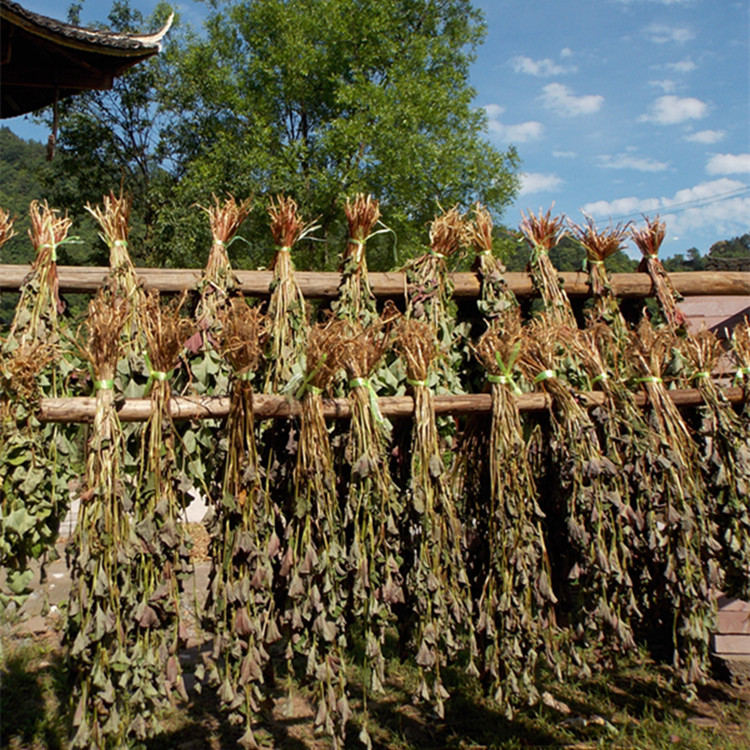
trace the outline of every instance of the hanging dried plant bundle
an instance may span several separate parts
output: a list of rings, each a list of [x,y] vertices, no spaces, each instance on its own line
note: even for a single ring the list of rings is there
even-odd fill
[[[384,317],[365,328],[355,323],[349,323],[339,359],[349,379],[349,397],[352,411],[346,459],[351,469],[344,519],[349,543],[347,551],[347,566],[351,576],[350,613],[362,627],[365,647],[365,666],[369,676],[365,689],[377,693],[382,691],[385,678],[385,662],[382,652],[387,626],[393,622],[393,605],[404,602],[399,560],[401,555],[398,522],[401,512],[397,491],[390,474],[387,452],[389,426],[379,412],[376,395],[369,378],[380,363],[389,343],[393,312],[385,311]],[[360,738],[367,746],[371,745],[367,729],[367,709],[365,700],[365,718]]]
[[[131,702],[133,687],[129,682],[130,661],[136,656],[135,615],[140,596],[133,586],[130,564],[136,556],[130,518],[133,502],[121,473],[124,445],[122,432],[115,408],[114,380],[120,351],[122,330],[128,318],[128,301],[113,295],[110,289],[102,289],[91,302],[85,326],[88,332],[85,353],[93,373],[96,396],[96,411],[89,439],[85,478],[81,493],[77,522],[73,537],[66,550],[72,583],[68,604],[65,638],[70,647],[69,660],[74,679],[71,705],[74,710],[72,747],[118,748],[128,746],[132,740],[131,725],[139,711]]]
[[[36,255],[30,273],[24,281],[21,290],[21,294],[10,330],[9,340],[36,339],[46,340],[57,335],[58,317],[66,308],[59,295],[59,286],[57,270],[57,247],[65,241],[72,222],[69,218],[60,216],[44,202],[32,201],[30,208],[31,226],[29,230],[29,236],[36,251]]]
[[[173,689],[186,699],[177,650],[187,631],[180,619],[179,598],[179,582],[189,571],[189,543],[180,520],[182,505],[176,491],[177,481],[176,436],[169,409],[172,391],[170,381],[183,349],[184,342],[194,330],[194,323],[180,315],[184,298],[162,307],[157,291],[146,295],[141,311],[141,318],[147,349],[151,414],[142,431],[140,464],[132,522],[137,553],[131,564],[131,577],[139,593],[139,602],[134,616],[137,635],[133,653],[138,654],[137,683],[143,686],[132,697],[135,717],[131,726],[131,734],[140,740],[156,730],[154,712],[171,701]]]
[[[310,681],[316,706],[315,729],[330,736],[335,748],[343,747],[346,724],[351,714],[347,696],[345,659],[348,598],[347,557],[343,518],[337,495],[337,483],[328,431],[323,417],[322,395],[330,386],[338,371],[341,353],[346,344],[346,322],[331,319],[312,328],[308,342],[305,379],[298,393],[302,410],[297,459],[294,475],[294,506],[288,514],[286,537],[288,544],[282,570],[287,599],[283,619],[288,636],[287,659],[291,661],[295,653],[306,657],[305,678]]]
[[[654,457],[648,450],[650,428],[635,400],[635,395],[624,382],[632,373],[622,362],[623,348],[614,328],[600,321],[579,333],[571,342],[573,354],[582,367],[577,386],[584,391],[601,391],[605,397],[602,405],[588,410],[589,416],[597,426],[602,451],[621,471],[612,480],[618,491],[610,495],[615,519],[613,538],[617,553],[612,573],[618,585],[616,604],[624,620],[634,628],[640,620],[639,597],[649,590],[650,580],[648,569],[651,554],[644,542],[645,517],[650,503],[652,477],[661,473]]]
[[[624,241],[629,225],[618,224],[602,231],[597,228],[592,217],[585,214],[585,226],[570,223],[572,231],[586,251],[586,264],[588,269],[589,283],[594,302],[591,318],[592,323],[604,322],[614,327],[618,336],[624,336],[627,331],[627,326],[609,282],[605,264],[607,258],[624,248]]]
[[[438,387],[460,394],[464,390],[458,373],[461,366],[462,357],[458,349],[458,342],[463,333],[461,326],[456,325],[455,313],[456,307],[452,299],[452,285],[448,277],[447,261],[457,255],[467,241],[466,224],[463,216],[455,207],[434,218],[430,228],[430,248],[426,253],[410,261],[404,268],[407,282],[407,317],[426,322],[433,326],[442,356],[437,364]]]
[[[499,259],[492,253],[493,239],[493,222],[490,212],[477,202],[472,222],[467,225],[467,242],[476,254],[475,265],[481,279],[481,291],[476,305],[483,316],[488,327],[502,329],[504,316],[508,314],[513,315],[518,303],[512,291],[508,289],[504,279],[505,268]]]
[[[650,506],[646,518],[646,532],[655,564],[654,581],[650,593],[655,611],[667,609],[673,619],[674,666],[680,679],[690,685],[703,680],[708,670],[709,635],[714,623],[716,610],[715,587],[720,584],[717,554],[720,549],[700,470],[700,459],[695,441],[666,389],[664,377],[674,357],[674,338],[669,328],[656,332],[648,320],[643,319],[634,335],[629,357],[637,369],[648,402],[653,452],[658,453],[658,464],[663,481],[657,489],[654,482]]]
[[[208,215],[212,237],[212,244],[200,285],[200,299],[195,317],[201,330],[205,331],[213,325],[219,311],[226,303],[227,297],[237,286],[237,281],[233,274],[227,251],[228,246],[251,211],[253,201],[248,198],[238,204],[231,193],[222,203],[214,193],[212,206],[197,206]]]
[[[271,221],[271,231],[276,248],[271,267],[273,278],[270,288],[271,294],[268,307],[269,331],[266,354],[267,368],[264,391],[268,393],[279,393],[291,381],[293,364],[300,359],[305,350],[309,323],[305,302],[295,278],[291,252],[295,244],[307,237],[319,227],[314,222],[305,224],[299,214],[297,204],[293,199],[278,195],[270,204],[268,211]]]
[[[596,427],[569,381],[580,373],[564,371],[577,366],[569,354],[573,350],[575,332],[559,326],[553,313],[546,312],[525,327],[521,363],[526,378],[551,395],[553,400],[550,418],[551,435],[549,445],[555,495],[553,511],[564,529],[564,572],[570,594],[575,600],[571,618],[581,639],[596,642],[610,651],[635,647],[628,610],[629,593],[623,584],[622,573],[626,567],[629,553],[621,538],[618,508],[627,501],[627,491],[622,480],[621,469],[602,450]]]
[[[63,488],[55,464],[55,454],[37,418],[39,402],[42,395],[39,384],[39,376],[59,355],[56,348],[41,340],[24,340],[12,349],[0,348],[0,566],[6,573],[5,584],[0,592],[0,610],[13,599],[20,605],[31,592],[33,573],[30,567],[31,561],[39,558],[42,553],[52,549],[57,538],[59,518],[56,496]]]
[[[641,252],[643,256],[637,270],[641,272],[647,272],[650,276],[660,309],[668,325],[673,329],[683,326],[686,321],[684,314],[678,307],[677,302],[681,300],[681,296],[674,288],[658,257],[658,252],[664,239],[667,225],[656,216],[653,220],[644,216],[646,226],[641,229],[631,229],[630,233],[634,242]]]
[[[722,344],[711,331],[703,330],[697,334],[682,341],[682,352],[693,370],[691,379],[694,386],[700,390],[705,406],[699,438],[703,476],[711,496],[722,549],[721,562],[724,575],[723,588],[724,593],[744,599],[750,598],[750,423],[741,419],[713,379],[712,374],[723,351]]]
[[[338,317],[360,322],[366,325],[376,316],[376,301],[369,283],[365,251],[367,243],[380,219],[379,202],[371,196],[359,193],[352,202],[348,197],[344,208],[348,227],[348,242],[342,258],[341,269],[342,278],[339,288],[338,300],[333,304]]]
[[[550,208],[545,215],[540,210],[538,216],[530,211],[528,217],[522,212],[522,221],[520,229],[531,249],[531,256],[529,266],[534,284],[540,294],[550,322],[557,326],[577,329],[577,324],[568,297],[562,286],[559,276],[549,257],[549,252],[560,242],[564,235],[563,225],[565,220],[563,216],[552,218]]]
[[[743,413],[745,421],[750,420],[750,320],[746,317],[743,321],[736,325],[732,335],[732,350],[737,366],[737,370],[734,379],[734,384],[743,387],[744,393],[744,409]]]
[[[469,644],[470,670],[477,674],[473,661],[476,652],[471,617],[473,607],[462,547],[463,535],[440,450],[432,392],[428,384],[433,364],[439,353],[431,324],[412,319],[404,319],[396,331],[396,347],[405,362],[408,383],[414,393],[415,405],[412,433],[410,485],[407,493],[409,510],[414,531],[409,545],[416,550],[408,574],[408,590],[416,621],[414,637],[420,680],[416,695],[418,699],[432,702],[438,715],[444,717],[444,701],[449,695],[442,682],[441,672],[449,664],[455,663],[458,655]]]
[[[205,522],[211,535],[211,571],[209,577],[209,594],[203,611],[205,624],[214,637],[214,646],[209,662],[208,680],[218,688],[220,699],[232,722],[244,726],[244,733],[238,744],[245,748],[257,748],[252,727],[268,694],[266,678],[270,646],[280,638],[273,595],[274,564],[278,561],[281,543],[276,531],[278,512],[264,491],[260,473],[255,435],[252,378],[259,364],[266,336],[266,322],[258,308],[249,307],[242,296],[232,298],[226,306],[219,309],[219,349],[232,368],[230,384],[231,405],[226,425],[227,451],[219,493]]]
[[[14,220],[9,213],[0,207],[0,248],[8,241],[17,234],[13,228]]]
[[[143,289],[128,251],[129,223],[132,205],[131,196],[122,193],[118,196],[111,192],[103,197],[101,206],[92,207],[90,203],[84,207],[96,219],[102,230],[100,236],[110,250],[110,277],[113,281],[113,291],[116,297],[120,297],[128,300],[128,318],[123,327],[126,344],[131,344],[140,337],[139,311],[144,295]]]
[[[485,540],[487,565],[481,572],[483,578],[481,592],[477,605],[477,632],[482,650],[482,675],[496,702],[509,714],[519,705],[536,703],[539,699],[540,657],[553,669],[557,669],[561,656],[554,645],[558,637],[554,607],[557,600],[552,590],[550,567],[542,526],[544,515],[537,501],[538,494],[528,456],[523,427],[514,396],[518,389],[515,380],[520,378],[517,361],[522,343],[519,318],[516,331],[506,330],[505,336],[490,328],[476,345],[476,354],[486,370],[491,390],[493,407],[489,437],[490,497],[483,515],[477,517],[477,536]]]

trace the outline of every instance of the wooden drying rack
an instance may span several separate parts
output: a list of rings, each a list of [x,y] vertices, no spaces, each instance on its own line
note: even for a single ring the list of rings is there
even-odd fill
[[[668,274],[674,287],[683,296],[750,296],[750,272],[683,272]],[[42,398],[39,417],[43,422],[92,422],[96,409],[96,398],[92,397]],[[145,287],[170,294],[193,290],[202,278],[203,270],[135,268]],[[172,419],[219,419],[227,416],[230,405],[229,397],[172,397],[170,404]],[[110,273],[107,267],[57,266],[60,290],[75,293],[94,293],[103,285]],[[490,412],[492,407],[490,393],[434,396],[436,415],[455,415]],[[295,277],[303,295],[309,299],[332,299],[337,296],[341,275],[335,272],[314,272],[296,271]],[[631,299],[648,297],[654,294],[650,277],[644,273],[620,273],[610,275],[610,283],[616,297]],[[291,398],[277,395],[255,394],[253,398],[257,418],[289,418],[300,414],[300,402]],[[370,272],[368,278],[375,297],[388,298],[402,297],[406,289],[406,278],[404,272]],[[268,298],[272,272],[236,270],[234,274],[239,282],[239,290],[246,296]],[[146,421],[151,411],[150,399],[125,399],[116,403],[119,419],[129,422]],[[378,398],[380,412],[387,417],[411,417],[414,412],[414,400],[410,395]],[[460,299],[476,298],[480,291],[480,277],[475,273],[455,273],[450,275],[453,286],[453,296]],[[0,291],[18,291],[30,270],[30,266],[0,264]],[[559,276],[569,298],[589,297],[588,274],[581,272],[560,272]],[[551,408],[552,398],[544,392],[515,395],[520,412],[541,412]],[[537,296],[529,273],[508,272],[503,277],[509,289],[519,297]],[[323,399],[324,416],[328,419],[348,419],[351,413],[349,401],[345,398]],[[698,389],[669,390],[670,396],[678,406],[699,406],[703,401]],[[744,397],[743,387],[727,387],[721,391],[731,404],[741,403]],[[605,396],[600,392],[586,392],[579,395],[590,407],[602,404]],[[645,394],[636,394],[636,404],[646,404]]]

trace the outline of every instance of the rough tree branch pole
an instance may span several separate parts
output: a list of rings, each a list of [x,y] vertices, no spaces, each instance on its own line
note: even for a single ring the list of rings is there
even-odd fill
[[[750,295],[750,272],[685,272],[668,274],[678,292],[684,296],[729,295]],[[176,293],[195,288],[203,273],[202,269],[167,269],[139,268],[135,271],[143,281],[146,288],[168,293]],[[109,267],[58,266],[60,290],[74,293],[94,292],[101,287],[109,274]],[[308,298],[331,299],[337,296],[341,275],[335,272],[312,272],[296,271],[295,276],[304,296]],[[623,298],[649,297],[654,293],[647,273],[620,273],[611,275],[611,285],[616,296]],[[368,277],[375,295],[379,297],[403,297],[406,283],[404,274],[400,272],[372,272]],[[240,283],[240,289],[246,296],[266,297],[272,277],[271,271],[234,271]],[[22,265],[0,264],[0,291],[18,290],[30,270],[29,266]],[[473,273],[456,273],[451,275],[454,286],[454,296],[458,298],[478,297],[480,289],[479,277]],[[588,274],[581,272],[560,272],[559,277],[563,280],[566,293],[573,298],[589,296]],[[518,296],[532,296],[536,294],[530,275],[524,272],[504,274],[508,288]]]
[[[73,397],[69,398],[47,398],[41,400],[39,419],[44,422],[92,422],[95,414],[96,402],[95,397]],[[187,419],[224,418],[229,413],[230,401],[229,397],[174,397],[170,403],[171,417],[177,420]],[[437,415],[452,415],[489,413],[492,407],[490,394],[435,396],[435,410]],[[287,418],[298,415],[301,410],[299,401],[276,395],[254,394],[253,407],[256,418]],[[148,420],[152,402],[148,399],[125,399],[116,406],[120,421],[135,422]],[[414,399],[410,396],[379,397],[378,402],[382,414],[387,417],[408,417],[414,414]],[[551,408],[552,398],[546,393],[531,393],[515,396],[519,410],[523,412],[540,412]],[[350,406],[347,398],[324,399],[323,406],[324,416],[328,419],[350,419]],[[695,406],[704,402],[698,389],[677,389],[669,391],[670,396],[678,406]],[[727,387],[722,392],[729,402],[735,404],[743,400],[743,389],[739,387]],[[579,394],[590,407],[601,405],[605,397],[600,391]],[[647,399],[643,393],[636,396],[637,405],[644,406]]]

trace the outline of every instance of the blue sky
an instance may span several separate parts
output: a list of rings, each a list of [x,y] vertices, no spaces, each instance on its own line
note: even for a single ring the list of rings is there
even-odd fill
[[[583,209],[600,224],[658,214],[668,223],[663,255],[682,252],[695,245],[705,254],[713,242],[750,231],[750,59],[748,3],[729,0],[516,0],[478,2],[485,12],[489,32],[472,71],[478,102],[489,114],[490,140],[499,147],[514,143],[523,161],[522,193],[505,218],[513,225],[521,209],[554,208],[581,222]]]
[[[659,214],[668,224],[663,256],[683,252],[694,246],[706,253],[714,241],[750,232],[750,7],[744,0],[479,0],[488,24],[487,38],[472,69],[472,82],[477,92],[476,104],[488,111],[488,138],[498,147],[516,146],[523,162],[522,193],[503,218],[510,225],[518,224],[521,210],[554,208],[579,222],[585,209],[599,224]],[[20,118],[3,121],[22,137],[46,141],[46,131]],[[60,0],[22,0],[26,8],[52,17],[64,16]],[[186,0],[174,3],[184,20],[198,26],[207,6]],[[82,22],[104,19],[111,5],[109,0],[85,1]],[[134,0],[133,5],[148,15],[156,0]]]

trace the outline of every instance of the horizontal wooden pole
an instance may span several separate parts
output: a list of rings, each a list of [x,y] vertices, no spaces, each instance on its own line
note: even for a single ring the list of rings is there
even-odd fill
[[[85,423],[94,421],[97,400],[93,397],[72,397],[68,398],[45,398],[41,400],[39,417],[42,422],[73,423]],[[174,420],[224,418],[229,414],[230,402],[229,397],[173,397],[170,403],[171,415]],[[435,412],[439,415],[457,415],[489,413],[492,407],[490,393],[478,394],[446,395],[435,396]],[[254,413],[258,419],[287,418],[300,414],[300,404],[297,400],[275,395],[253,394]],[[151,401],[147,399],[126,399],[117,405],[119,419],[124,422],[146,421],[151,413]],[[380,412],[387,417],[412,417],[414,413],[414,399],[410,396],[378,398]],[[552,404],[552,398],[544,393],[532,393],[515,396],[520,412],[538,412],[548,410]],[[345,398],[323,399],[323,412],[326,419],[348,419],[351,415],[349,400]],[[698,388],[667,391],[677,406],[695,406],[704,402]],[[729,387],[721,391],[730,403],[740,403],[745,396],[741,387]],[[601,392],[589,392],[582,395],[590,406],[601,405],[605,399]],[[646,394],[636,394],[636,402],[640,407],[646,404]]]
[[[750,295],[750,272],[682,272],[669,274],[677,291],[684,296],[729,295]],[[156,289],[165,293],[174,293],[194,289],[201,278],[202,270],[188,269],[139,268],[135,270],[147,289]],[[108,267],[58,266],[61,291],[72,293],[93,293],[102,286],[108,274]],[[307,298],[329,299],[337,297],[341,274],[333,272],[297,271],[296,277],[303,294]],[[621,273],[611,275],[611,285],[617,297],[634,298],[651,296],[653,292],[649,276],[645,273]],[[401,272],[371,272],[368,278],[377,297],[402,297],[406,289],[405,275]],[[243,294],[260,298],[268,296],[272,273],[268,271],[241,271],[235,271]],[[0,291],[18,290],[29,272],[29,265],[0,264]],[[476,298],[481,290],[478,274],[462,272],[451,275],[454,286],[454,295],[458,298]],[[590,294],[587,274],[580,272],[560,272],[566,292],[572,297],[584,297]],[[509,272],[504,276],[509,288],[518,296],[534,296],[536,292],[528,273]]]

